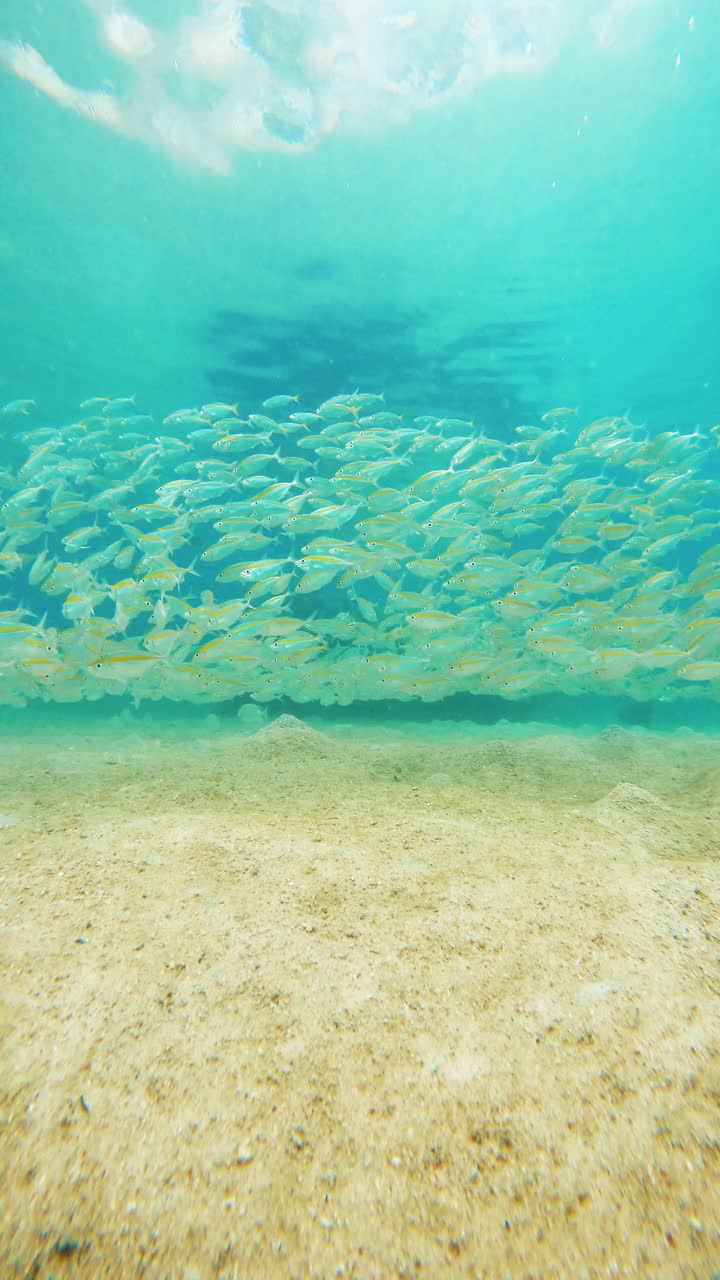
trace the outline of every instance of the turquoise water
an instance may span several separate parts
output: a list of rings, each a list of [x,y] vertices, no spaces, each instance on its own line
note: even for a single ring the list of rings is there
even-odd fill
[[[576,716],[712,720],[720,655],[715,636],[718,387],[717,92],[720,16],[713,4],[564,2],[400,5],[282,4],[139,3],[131,13],[97,0],[32,7],[8,0],[0,28],[3,200],[0,216],[0,405],[34,401],[3,413],[3,610],[28,633],[3,643],[3,687],[10,705],[112,698],[213,704],[241,699],[335,705],[341,664],[340,702],[373,702],[389,717],[395,694],[419,712],[489,714]],[[130,497],[97,498],[138,471],[144,444],[205,428],[168,416],[224,401],[244,424],[273,395],[300,397],[277,421],[356,391],[384,395],[392,426],[419,442],[407,466],[372,482],[428,504],[400,534],[400,546],[363,589],[331,582],[307,594],[295,564],[318,531],[295,536],[250,502],[264,492],[237,479],[212,504],[246,503],[268,557],[290,557],[293,575],[272,610],[246,595],[249,577],[221,586],[202,555],[212,544],[214,520],[186,521],[196,503],[174,502],[184,541],[172,551],[184,577],[150,592],[150,607],[117,616],[116,582],[163,572],[159,563],[143,564],[133,506],[148,504],[189,465],[212,463],[220,435],[186,451],[166,445]],[[143,652],[167,660],[146,638],[159,629],[184,630],[210,602],[245,602],[242,615],[177,641],[172,662],[197,666],[197,651],[242,624],[264,656],[276,618],[302,621],[318,648],[287,677],[239,680],[226,662],[194,693],[183,678],[90,679],[89,667]],[[561,504],[528,534],[524,498],[498,507],[499,478],[484,503],[460,491],[483,450],[455,462],[463,447],[484,437],[498,444],[496,471],[532,460],[515,428],[535,426],[558,406],[573,409],[536,458],[543,482],[533,502]],[[265,427],[268,484],[316,485],[305,507],[326,498],[344,512],[320,531],[366,553],[368,538],[356,529],[378,506],[354,500],[336,478],[348,455],[319,456]],[[596,566],[612,580],[601,590],[570,586],[556,545],[561,525],[583,500],[564,486],[588,479],[598,485],[605,527],[582,530],[595,545],[568,562]],[[415,574],[406,560],[428,559],[427,519],[458,503],[446,519],[467,526],[466,544],[442,566]],[[482,597],[446,588],[478,551],[513,564]],[[563,607],[573,614],[559,635],[586,656],[574,662],[531,649],[528,632]],[[422,597],[456,621],[426,625],[443,652],[428,668],[426,626],[386,603],[395,591]],[[564,458],[590,423],[614,420],[592,443],[631,439],[620,467],[599,449],[569,464]],[[358,683],[355,664],[389,654],[402,665],[400,684]],[[494,605],[530,581],[535,612],[521,620]],[[412,440],[405,434],[365,449],[368,464],[407,455]],[[50,591],[37,559],[82,566],[82,574]],[[649,627],[647,642],[593,631],[628,619]],[[412,488],[435,466],[455,472],[435,494]],[[36,448],[51,443],[37,496],[16,500],[37,478]],[[120,539],[120,564],[86,565],[87,558]],[[516,519],[497,546],[488,524],[501,513]],[[40,679],[28,663],[44,641],[50,670]],[[86,526],[99,528],[87,545],[62,542]],[[81,504],[67,523],[54,511],[67,497]],[[479,668],[459,681],[454,668],[475,655]],[[349,413],[341,448],[350,442],[359,413]],[[106,411],[108,400],[130,396],[136,404]],[[643,604],[644,582],[667,574]],[[65,607],[72,592],[91,595],[89,603]],[[343,630],[347,616],[376,633]],[[451,537],[428,549],[445,556]]]

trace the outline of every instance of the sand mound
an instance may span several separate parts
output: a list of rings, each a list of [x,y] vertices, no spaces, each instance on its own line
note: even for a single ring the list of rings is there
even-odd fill
[[[549,733],[535,738],[510,740],[492,739],[464,752],[462,767],[464,780],[469,784],[491,792],[515,794],[519,792],[527,799],[564,804],[569,799],[589,801],[595,798],[603,788],[597,785],[598,772],[609,788],[618,775],[595,759],[590,741],[574,738],[568,735]]]
[[[259,729],[265,726],[267,722],[267,713],[264,707],[262,707],[255,703],[245,703],[237,711],[236,716],[241,725],[249,730],[254,729]]]
[[[584,811],[587,817],[653,855],[668,858],[686,859],[711,858],[720,856],[720,827],[715,819],[705,814],[693,813],[676,809],[651,792],[633,784],[623,783],[616,786],[602,799]]]
[[[289,751],[294,754],[299,753],[317,758],[332,755],[334,746],[332,740],[326,735],[315,730],[300,719],[290,714],[283,714],[246,739],[249,746],[254,749],[264,749],[272,753]]]

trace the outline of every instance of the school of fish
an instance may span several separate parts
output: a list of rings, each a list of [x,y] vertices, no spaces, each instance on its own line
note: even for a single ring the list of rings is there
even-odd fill
[[[328,704],[380,699],[435,700],[458,693],[520,697],[528,694],[606,692],[643,700],[696,696],[720,698],[719,426],[707,431],[654,433],[622,415],[582,425],[573,409],[550,410],[537,425],[518,426],[511,440],[494,439],[469,421],[431,416],[407,420],[387,407],[384,396],[359,392],[335,396],[307,412],[291,394],[270,396],[259,411],[241,419],[237,406],[217,403],[175,411],[160,424],[137,410],[132,397],[84,400],[75,422],[32,427],[33,401],[15,400],[0,408],[0,428],[18,460],[0,471],[0,704],[22,706],[34,699],[70,702],[129,692],[133,698],[214,701],[242,698]]]

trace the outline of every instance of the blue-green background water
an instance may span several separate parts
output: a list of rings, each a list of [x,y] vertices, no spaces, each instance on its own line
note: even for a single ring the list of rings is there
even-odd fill
[[[217,396],[256,398],[290,386],[316,397],[361,383],[383,388],[420,409],[469,413],[495,427],[563,402],[591,416],[628,410],[662,428],[719,418],[720,241],[717,237],[720,13],[711,0],[690,5],[660,2],[629,12],[608,49],[581,31],[537,72],[490,78],[467,99],[415,115],[409,124],[338,130],[311,152],[279,156],[237,151],[232,177],[215,177],[177,164],[167,155],[78,119],[7,73],[0,78],[2,133],[0,397],[34,396],[47,414],[67,415],[86,395],[133,393],[155,412]],[[90,15],[74,0],[28,6],[21,0],[5,0],[1,35],[32,42],[68,80],[93,88],[118,69],[97,46]],[[178,4],[138,4],[137,12],[152,19],[178,15]]]
[[[135,394],[140,407],[159,414],[217,397],[250,407],[277,391],[300,391],[306,404],[354,387],[383,391],[407,411],[464,415],[501,437],[555,405],[578,406],[583,420],[629,411],[653,430],[707,428],[720,419],[720,241],[716,230],[720,198],[720,12],[711,0],[576,6],[567,1],[567,23],[555,4],[535,71],[488,76],[473,90],[399,123],[367,110],[294,155],[237,149],[225,176],[177,160],[161,148],[118,136],[70,113],[7,71],[0,76],[2,191],[0,210],[0,402],[25,395],[39,404],[33,422],[69,421],[84,396]],[[30,42],[69,82],[93,89],[130,83],[134,71],[97,44],[95,14],[75,0],[33,5],[5,0],[0,37]],[[145,0],[133,12],[163,31],[200,6]],[[288,5],[274,32],[292,23]],[[268,6],[250,5],[259,23]]]

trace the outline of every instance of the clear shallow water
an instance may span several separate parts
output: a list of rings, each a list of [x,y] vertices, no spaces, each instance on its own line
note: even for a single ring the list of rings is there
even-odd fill
[[[164,416],[181,406],[226,399],[246,415],[273,393],[298,392],[304,408],[345,390],[382,391],[409,422],[417,414],[460,416],[503,443],[554,405],[578,407],[578,423],[627,413],[652,438],[667,430],[701,433],[709,449],[718,412],[715,364],[719,326],[711,302],[720,262],[713,224],[719,183],[712,123],[718,112],[713,66],[720,48],[720,21],[712,5],[569,4],[417,7],[369,6],[361,24],[340,4],[312,14],[300,5],[250,5],[239,30],[237,6],[140,4],[122,23],[107,5],[68,3],[48,8],[9,4],[3,16],[3,155],[7,196],[0,226],[2,272],[0,402],[28,396],[37,402],[26,418],[0,418],[4,455],[13,470],[27,455],[14,438],[17,431],[72,423],[81,399],[132,394],[157,420],[139,429],[154,440]],[[29,68],[23,40],[79,92],[109,94],[119,116],[107,130],[100,100],[67,97],[46,71]],[[659,567],[686,577],[714,539],[711,531]],[[4,607],[44,608],[25,578],[6,575]],[[622,690],[604,704],[622,710]],[[632,714],[664,717],[654,706]],[[702,474],[717,476],[708,454]],[[587,695],[577,687],[567,706]]]

